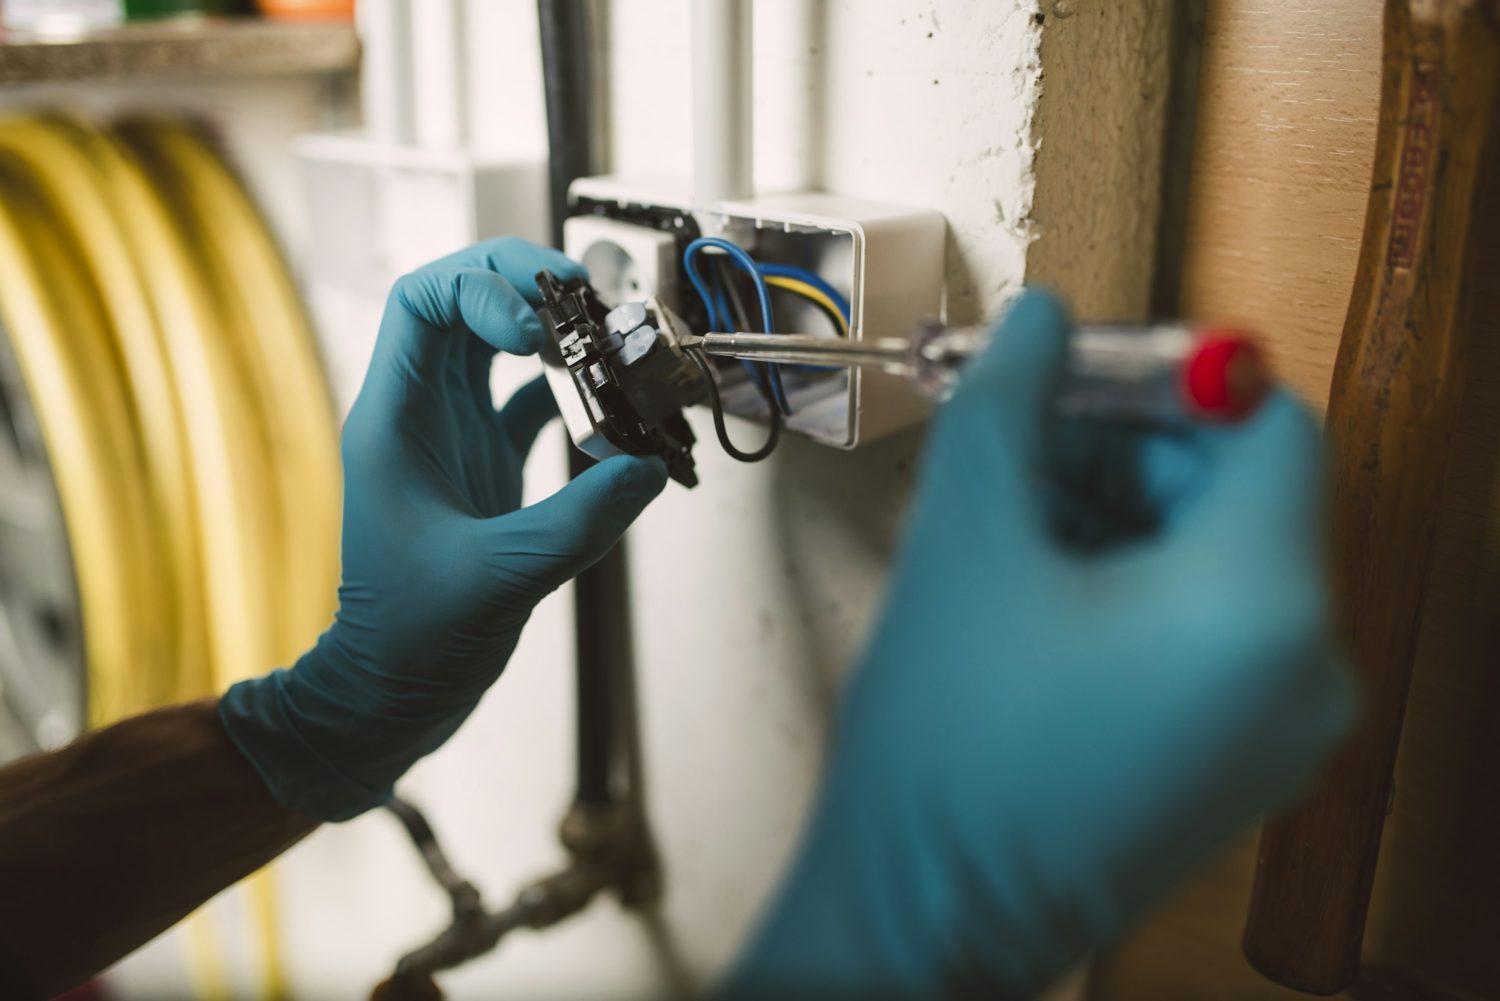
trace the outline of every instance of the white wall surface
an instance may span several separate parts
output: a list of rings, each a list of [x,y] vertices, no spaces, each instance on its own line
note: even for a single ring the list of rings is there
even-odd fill
[[[740,466],[717,450],[709,421],[696,417],[702,486],[690,492],[672,484],[629,536],[651,822],[660,841],[668,893],[654,927],[604,901],[554,931],[515,934],[499,951],[443,979],[450,998],[640,998],[670,996],[702,987],[731,959],[791,850],[814,786],[839,678],[855,658],[875,609],[916,468],[920,431],[841,454],[793,439],[764,465]],[[811,186],[874,199],[936,207],[948,217],[949,315],[964,321],[995,312],[1023,280],[1031,193],[1030,117],[1037,87],[1037,5],[1030,0],[759,0],[756,11],[756,165],[763,190]],[[564,860],[553,832],[571,797],[571,605],[562,592],[539,607],[506,674],[453,742],[416,768],[401,789],[428,810],[455,862],[497,903]],[[362,998],[404,949],[424,941],[446,922],[446,907],[391,818],[379,812],[316,833],[276,866],[283,935],[297,998]],[[688,164],[687,0],[613,0],[609,17],[611,170],[623,174],[684,175]],[[540,158],[546,150],[531,0],[474,0],[469,4],[474,147],[495,155]],[[315,85],[265,84],[235,93],[214,109],[290,244],[305,241],[287,141],[321,116]],[[179,930],[124,963],[113,980],[126,998],[194,997],[195,935]],[[233,894],[210,909],[236,983],[252,983],[256,960],[242,896]],[[528,497],[540,497],[562,483],[564,444],[556,427],[541,439],[528,470]],[[365,321],[323,329],[326,338],[367,346],[374,333],[374,305]],[[496,371],[500,386],[515,386],[536,371],[530,362],[506,360]],[[732,430],[749,441],[759,430],[740,424]]]

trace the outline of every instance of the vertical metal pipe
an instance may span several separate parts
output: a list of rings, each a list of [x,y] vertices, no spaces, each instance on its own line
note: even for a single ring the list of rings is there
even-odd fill
[[[594,155],[590,79],[590,63],[594,54],[590,41],[587,19],[588,5],[578,0],[537,0],[548,138],[551,233],[553,245],[562,248],[563,223],[568,213],[568,190],[573,180],[592,172]]]
[[[615,691],[616,678],[629,678],[631,652],[628,595],[628,560],[623,539],[610,553],[574,581],[574,602],[576,662],[576,803],[592,807],[606,806],[614,801],[615,750],[617,746],[615,703],[619,693]],[[580,450],[570,449],[570,473],[576,476],[593,463]]]
[[[754,193],[753,164],[753,137],[752,0],[691,0],[694,206],[701,209],[721,200],[750,198]]]
[[[630,651],[625,548],[623,542],[574,581],[574,604],[576,660],[576,729],[577,803],[599,807],[611,803],[614,740],[613,679],[628,676]],[[588,6],[578,0],[537,0],[549,145],[549,171],[552,242],[561,248],[568,207],[568,189],[573,180],[592,170],[593,136],[589,63],[593,55],[587,21]],[[570,474],[576,476],[592,463],[586,456],[569,445]]]

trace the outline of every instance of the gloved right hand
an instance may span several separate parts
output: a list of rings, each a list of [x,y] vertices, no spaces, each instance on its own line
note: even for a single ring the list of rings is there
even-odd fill
[[[1054,427],[1046,405],[1065,353],[1068,322],[1055,300],[1033,292],[1019,302],[936,421],[912,521],[878,628],[847,693],[823,790],[796,864],[759,935],[720,993],[726,999],[1028,997],[1092,952],[1109,945],[1192,872],[1265,815],[1294,801],[1353,719],[1352,687],[1332,644],[1321,558],[1323,450],[1313,419],[1283,391],[1273,395],[1246,425],[1124,439],[1099,426]]]
[[[453,734],[502,671],[533,608],[542,598],[601,558],[667,482],[666,466],[656,457],[616,456],[599,462],[547,499],[520,508],[522,465],[539,431],[558,412],[552,394],[539,376],[497,411],[490,400],[490,367],[496,353],[534,355],[544,339],[534,275],[544,268],[568,278],[584,272],[560,254],[510,237],[474,246],[401,279],[391,294],[367,376],[341,437],[346,478],[339,610],[335,622],[293,668],[234,685],[220,701],[220,717],[230,738],[261,775],[276,801],[317,820],[343,820],[384,801],[397,777]]]

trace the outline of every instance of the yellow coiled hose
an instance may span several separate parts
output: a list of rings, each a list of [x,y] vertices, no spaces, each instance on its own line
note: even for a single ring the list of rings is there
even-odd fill
[[[236,327],[228,341],[259,414],[258,429],[277,475],[266,478],[281,531],[273,661],[283,665],[307,649],[332,620],[339,577],[338,550],[341,479],[334,410],[306,314],[294,284],[265,224],[224,162],[196,133],[171,119],[129,122],[118,131],[154,173],[159,191],[167,192],[212,283],[220,316]],[[247,672],[220,676],[220,686],[265,669],[252,666]]]
[[[93,704],[126,705],[147,703],[153,693],[150,674],[142,665],[170,663],[159,580],[151,574],[154,526],[150,519],[137,438],[131,431],[133,408],[120,383],[100,302],[75,264],[77,250],[46,210],[46,200],[30,180],[7,165],[0,172],[0,309],[50,457],[72,550]]]
[[[184,437],[185,421],[152,304],[142,279],[138,260],[89,156],[57,129],[36,121],[16,120],[0,123],[0,155],[24,171],[37,195],[36,208],[66,232],[77,254],[76,280],[86,283],[104,315],[103,332],[90,342],[109,345],[109,354],[90,364],[95,379],[115,376],[131,404],[132,423],[140,446],[139,482],[148,500],[153,545],[145,572],[159,581],[167,603],[157,611],[158,627],[166,630],[170,652],[166,664],[139,663],[117,667],[92,666],[90,720],[96,723],[109,721],[172,698],[204,695],[210,679],[201,600],[201,571],[193,479]],[[112,684],[112,680],[141,674],[138,684]],[[39,407],[53,402],[39,395]]]
[[[94,726],[167,702],[211,694],[233,682],[291,662],[328,625],[336,598],[340,484],[334,412],[307,319],[282,257],[242,186],[201,133],[173,120],[137,120],[106,130],[71,117],[0,121],[0,324],[9,336],[53,466],[77,582],[87,668],[88,718]],[[269,882],[262,873],[250,891],[263,933],[265,995],[286,995]],[[221,968],[200,925],[200,970]],[[222,971],[198,988],[204,996],[228,996]]]

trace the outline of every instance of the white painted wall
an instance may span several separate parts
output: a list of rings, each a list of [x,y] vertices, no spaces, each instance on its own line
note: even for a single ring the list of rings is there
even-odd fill
[[[667,897],[654,929],[605,901],[555,931],[517,934],[496,953],[444,979],[451,998],[665,997],[704,986],[730,960],[790,851],[814,785],[839,677],[855,657],[874,611],[914,474],[921,433],[913,432],[846,454],[788,440],[770,463],[746,468],[721,455],[699,417],[701,488],[670,487],[630,536],[650,812],[666,867]],[[1037,90],[1035,0],[759,0],[756,13],[756,165],[763,189],[814,186],[869,198],[936,207],[949,218],[950,316],[967,321],[996,311],[1023,279],[1031,193],[1029,119]],[[563,860],[553,832],[571,797],[571,603],[560,593],[537,609],[508,672],[453,742],[416,768],[402,790],[427,808],[457,864],[497,903]],[[298,998],[361,998],[401,953],[446,923],[445,905],[390,818],[378,813],[319,831],[277,865],[284,938]],[[612,170],[622,173],[683,175],[688,162],[687,0],[613,0],[610,19]],[[474,144],[489,154],[540,158],[545,148],[532,0],[474,0],[470,4]],[[312,91],[275,83],[217,110],[289,241],[303,241],[285,143],[290,131],[313,126]],[[114,978],[126,998],[193,997],[192,935],[176,931],[126,962]],[[233,896],[212,908],[238,982],[247,983],[255,962],[242,899]],[[563,482],[563,437],[556,428],[541,439],[529,469],[529,497],[540,497]],[[501,363],[497,383],[518,385],[535,367],[520,361]],[[324,329],[336,339],[373,338],[373,320],[363,329]]]

